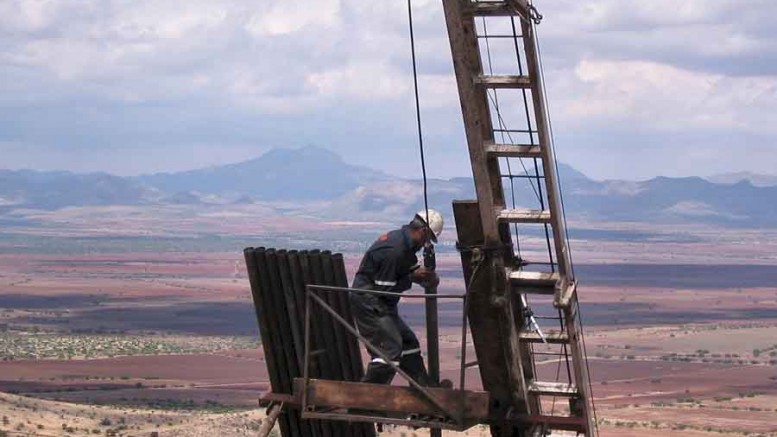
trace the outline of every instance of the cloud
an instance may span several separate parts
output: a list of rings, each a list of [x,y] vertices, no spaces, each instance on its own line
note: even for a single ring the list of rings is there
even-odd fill
[[[648,128],[667,130],[702,129],[719,131],[736,129],[753,133],[764,133],[777,134],[777,114],[771,110],[777,102],[777,77],[727,77],[721,74],[705,73],[682,69],[669,65],[644,61],[607,61],[585,60],[576,65],[572,81],[561,105],[564,115],[578,123],[611,123],[636,122]]]
[[[245,27],[253,36],[257,37],[286,35],[298,32],[312,25],[333,27],[338,21],[340,2],[336,0],[323,0],[312,3],[308,1],[291,0],[280,2],[273,2],[267,10],[253,14]]]
[[[240,0],[70,0],[7,0],[0,3],[0,142],[6,167],[101,169],[124,173],[184,168],[242,159],[275,146],[324,145],[349,156],[349,160],[406,175],[416,175],[415,126],[406,8],[402,1],[322,0],[287,0],[275,3]],[[626,174],[713,172],[720,164],[702,150],[725,150],[733,137],[750,139],[725,166],[773,172],[762,164],[776,138],[777,29],[773,24],[777,3],[772,0],[535,0],[545,18],[539,29],[560,154],[569,156],[572,164],[599,177],[621,176],[615,163],[630,160],[636,151],[652,154]],[[466,175],[470,172],[442,7],[438,0],[413,0],[425,137],[436,176]],[[701,165],[692,168],[677,157],[678,149]]]
[[[0,33],[6,41],[0,53],[0,65],[3,74],[13,74],[15,69],[35,74],[47,82],[49,94],[57,84],[64,95],[76,87],[80,93],[121,101],[137,102],[193,98],[243,100],[266,112],[273,112],[280,95],[311,98],[297,100],[295,106],[299,111],[315,105],[314,97],[328,98],[334,95],[357,98],[371,98],[369,84],[378,84],[377,97],[390,98],[409,91],[404,83],[409,79],[403,5],[376,4],[364,6],[364,2],[331,0],[317,1],[254,2],[231,0],[182,0],[121,2],[116,0],[85,0],[64,3],[29,0],[11,0],[0,5]],[[40,83],[29,83],[25,90],[16,82],[18,92],[36,90]],[[153,78],[158,86],[150,86],[144,78]],[[434,3],[426,2],[422,9],[435,7]],[[422,50],[431,50],[422,41]]]
[[[769,0],[750,0],[746,2],[735,0],[660,0],[649,2],[633,0],[592,0],[586,1],[560,0],[537,2],[548,18],[539,31],[549,39],[546,46],[557,63],[572,64],[578,59],[592,57],[625,60],[644,60],[670,64],[679,68],[735,75],[777,75],[777,34],[771,17],[777,10],[777,4]]]

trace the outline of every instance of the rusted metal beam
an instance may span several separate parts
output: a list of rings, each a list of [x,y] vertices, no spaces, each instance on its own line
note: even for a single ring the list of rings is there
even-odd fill
[[[467,429],[467,425],[463,426],[447,421],[415,419],[415,416],[409,417],[394,417],[379,414],[375,415],[347,413],[342,410],[336,410],[334,411],[321,412],[309,411],[305,413],[305,417],[311,419],[321,419],[329,421],[336,421],[359,422],[377,423],[419,428],[419,427],[458,431],[463,431]]]
[[[277,393],[270,392],[266,393],[259,398],[259,405],[261,406],[268,407],[272,404],[282,403],[287,405],[296,407],[300,406],[300,402],[298,400],[293,394]]]
[[[281,413],[283,408],[283,404],[277,404],[270,407],[267,417],[264,418],[257,432],[258,437],[268,437],[274,426],[278,418]]]
[[[594,414],[594,408],[591,390],[588,366],[582,345],[583,338],[580,330],[577,309],[578,304],[576,293],[572,295],[572,301],[562,309],[565,315],[567,333],[569,338],[573,340],[569,345],[572,358],[576,384],[580,399],[578,400],[584,408],[579,408],[573,412],[581,415],[586,424],[587,437],[597,437],[598,430]]]
[[[474,249],[484,246],[484,239],[480,221],[480,209],[477,201],[454,201],[453,207],[459,241],[465,283],[468,284],[468,316],[483,386],[494,398],[493,411],[496,422],[501,418],[505,418],[511,409],[520,413],[527,413],[526,408],[528,396],[524,382],[524,375],[518,340],[518,334],[515,330],[514,318],[509,297],[493,292],[503,286],[505,291],[508,286],[494,281],[507,281],[503,266],[495,266],[493,260],[502,260],[499,254],[477,254]],[[491,427],[495,435],[512,435],[510,429],[497,423]]]
[[[485,145],[494,142],[490,108],[485,89],[477,84],[474,79],[483,76],[483,68],[474,17],[467,14],[474,3],[467,0],[444,0],[443,4],[449,37],[453,62],[458,88],[471,164],[477,196],[483,207],[480,212],[481,232],[488,243],[495,244],[500,241],[498,225],[493,211],[497,208],[504,208],[504,194],[500,180],[500,167],[497,157],[487,155]]]
[[[318,291],[345,293],[355,292],[380,296],[400,297],[404,299],[463,299],[465,294],[407,294],[392,292],[387,292],[375,290],[354,288],[339,287],[313,284],[308,288],[313,288]]]
[[[430,404],[415,388],[386,385],[322,380],[309,380],[308,391],[308,402],[319,407],[329,407],[383,412],[438,416],[441,412]],[[437,388],[428,388],[441,405],[449,410],[457,410],[462,395],[465,399],[465,405],[464,416],[467,421],[479,423],[487,422],[489,418],[489,411],[490,399],[488,392],[465,391]],[[299,378],[294,380],[295,392],[300,393],[304,392],[304,380]]]

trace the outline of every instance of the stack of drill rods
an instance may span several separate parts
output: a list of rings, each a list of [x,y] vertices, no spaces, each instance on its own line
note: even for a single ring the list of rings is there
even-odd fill
[[[260,248],[247,248],[244,252],[264,353],[273,393],[293,394],[293,379],[303,376],[304,337],[305,287],[310,284],[347,287],[347,280],[342,255],[324,251],[290,251]],[[358,345],[355,338],[348,336],[344,328],[323,311],[316,311],[312,314],[316,328],[311,338],[311,349],[316,353],[311,361],[310,376],[316,378],[345,381],[360,381],[364,371]],[[287,407],[278,422],[283,437],[375,437],[375,431],[373,425],[323,420],[301,420],[300,410]],[[326,302],[353,325],[347,294],[336,293],[326,297]]]

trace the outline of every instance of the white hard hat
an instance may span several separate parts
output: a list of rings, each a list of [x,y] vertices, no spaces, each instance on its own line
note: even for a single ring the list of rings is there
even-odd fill
[[[420,218],[425,224],[427,224],[432,233],[431,237],[432,241],[437,242],[437,237],[442,233],[444,224],[444,220],[442,215],[438,211],[431,209],[424,209],[416,213],[416,217]],[[428,221],[427,218],[427,211],[428,213]]]

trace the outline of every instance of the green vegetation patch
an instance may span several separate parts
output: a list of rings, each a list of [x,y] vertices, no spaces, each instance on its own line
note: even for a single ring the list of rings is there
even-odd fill
[[[0,359],[5,360],[28,359],[65,359],[102,358],[120,356],[209,353],[230,350],[256,349],[259,345],[258,340],[252,337],[221,336],[203,337],[122,335],[96,335],[0,332]]]

